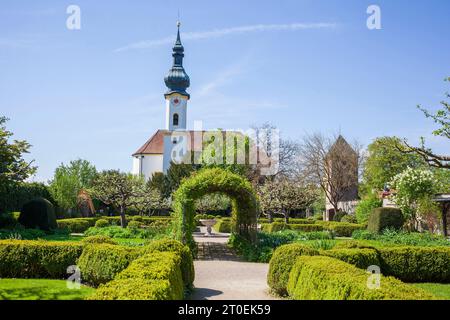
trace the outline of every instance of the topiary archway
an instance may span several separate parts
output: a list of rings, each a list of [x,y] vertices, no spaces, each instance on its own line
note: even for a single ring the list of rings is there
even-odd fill
[[[195,173],[190,177],[184,180],[174,194],[173,211],[174,209],[174,230],[176,238],[190,246],[194,245],[192,234],[196,227],[194,219],[195,213],[195,201],[208,194],[215,193],[221,193],[226,195],[231,199],[232,205],[232,213],[233,231],[253,243],[256,239],[257,216],[258,204],[256,195],[249,181],[239,175],[223,169],[217,168],[211,169],[203,169]]]

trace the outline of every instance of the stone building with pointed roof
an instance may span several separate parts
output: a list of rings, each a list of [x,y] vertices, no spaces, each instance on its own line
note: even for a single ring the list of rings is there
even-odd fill
[[[340,134],[339,136],[329,150],[327,158],[329,155],[327,172],[326,176],[329,178],[327,191],[328,195],[326,198],[326,210],[324,220],[328,221],[332,220],[336,212],[335,208],[329,200],[329,197],[336,199],[339,198],[337,205],[339,211],[343,211],[349,214],[354,214],[356,206],[359,200],[358,191],[358,154],[348,142]]]

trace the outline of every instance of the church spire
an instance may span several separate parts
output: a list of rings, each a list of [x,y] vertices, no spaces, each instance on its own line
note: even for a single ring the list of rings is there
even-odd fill
[[[165,83],[169,90],[165,94],[165,96],[169,95],[173,93],[179,93],[188,97],[190,95],[185,91],[190,85],[190,80],[183,67],[184,48],[181,42],[180,31],[180,26],[181,24],[178,20],[177,25],[177,37],[174,45],[172,54],[173,58],[173,63],[172,67],[169,71],[168,75],[164,79]]]

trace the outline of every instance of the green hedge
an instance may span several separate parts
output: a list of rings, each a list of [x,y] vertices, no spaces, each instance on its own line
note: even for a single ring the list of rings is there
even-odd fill
[[[288,224],[288,229],[291,230],[302,232],[312,232],[323,231],[324,229],[322,226],[314,224]]]
[[[368,219],[368,228],[367,226],[368,231],[375,233],[381,233],[384,229],[389,228],[399,229],[402,228],[404,222],[404,218],[402,213],[400,209],[387,207],[385,208],[379,208],[373,209]]]
[[[231,233],[232,229],[232,223],[233,222],[220,219],[220,220],[217,221],[213,228],[214,228],[215,231],[219,233]]]
[[[380,266],[380,262],[379,260],[377,251],[373,249],[334,249],[332,250],[324,250],[320,251],[320,255],[332,257],[348,263],[362,269],[367,269],[369,266],[374,265]]]
[[[95,235],[93,236],[89,236],[82,239],[81,241],[86,244],[109,244],[115,245],[119,244],[112,238],[108,236],[100,235]]]
[[[174,252],[178,254],[181,258],[181,269],[182,273],[183,281],[185,285],[188,289],[192,288],[195,277],[195,273],[193,261],[193,256],[191,251],[188,246],[183,245],[181,242],[171,239],[163,239],[159,240],[153,241],[148,245],[141,249],[141,254],[146,254],[156,252]]]
[[[390,275],[407,282],[431,282],[450,283],[450,248],[444,247],[385,247],[377,249],[381,265],[380,266],[383,274]]]
[[[40,228],[38,229],[49,231],[57,228],[56,217],[54,207],[51,202],[44,198],[36,198],[24,204],[21,210],[18,222],[25,227],[30,229],[35,228]]]
[[[72,265],[76,265],[76,260],[82,253],[83,247],[83,243],[69,242],[33,241],[22,240],[0,240],[0,277],[11,278],[45,278],[58,279],[67,277],[67,268]]]
[[[287,293],[286,289],[290,272],[295,262],[297,257],[304,255],[317,255],[318,251],[309,247],[302,245],[298,243],[292,243],[294,244],[289,244],[278,247],[273,254],[269,265],[269,269],[267,277],[268,284],[271,289],[278,294],[282,295],[286,295]]]
[[[366,225],[362,224],[357,224],[344,222],[328,221],[316,221],[316,224],[321,225],[326,230],[332,231],[334,232],[336,236],[343,237],[351,237],[353,232],[356,230],[361,230],[366,228]]]
[[[182,300],[184,295],[183,283],[180,265],[181,265],[181,258],[177,254],[170,252],[153,252],[133,261],[128,268],[124,270],[112,281],[99,287],[96,291],[89,299],[98,300]]]
[[[333,249],[358,249],[356,248],[363,249],[375,249],[375,246],[365,243],[367,242],[356,240],[346,240],[348,241],[343,241],[337,242]]]
[[[293,230],[295,231],[306,232],[323,231],[324,228],[320,225],[316,224],[286,224],[283,222],[274,222],[270,224],[262,224],[262,230],[265,232],[271,233],[286,230]]]
[[[171,284],[168,280],[154,280],[132,279],[126,279],[122,280],[114,280],[97,289],[94,294],[88,297],[87,300],[169,300],[173,295]]]
[[[0,212],[0,229],[7,228],[12,228],[16,226],[17,222],[17,220],[12,213],[4,213]]]
[[[291,223],[287,224],[283,222],[274,222],[270,224],[262,223],[262,231],[271,233],[286,230],[291,230],[303,232],[308,232],[321,231],[326,230],[333,231],[336,236],[345,237],[351,237],[352,233],[357,230],[365,229],[365,225],[361,224],[348,223],[344,222],[326,221],[319,221],[315,222],[310,220],[304,219],[291,219]],[[299,223],[292,223],[294,222],[301,222]]]
[[[331,250],[321,250],[320,255],[330,256],[349,263],[365,270],[369,265],[375,265],[380,266],[382,274],[389,276],[393,276],[405,282],[431,282],[450,283],[450,248],[444,247],[381,247],[377,248],[354,241],[347,243],[339,243]],[[287,247],[294,252],[297,244],[292,244],[292,247],[282,246],[274,252],[274,258],[278,250]],[[290,268],[292,264],[287,258],[285,268]],[[270,264],[279,264],[280,261],[271,260]],[[303,250],[301,246],[298,250],[300,255],[303,255]],[[271,283],[268,284],[272,287]]]
[[[381,277],[380,288],[376,289],[370,289],[367,287],[368,275],[365,271],[342,261],[330,257],[318,256],[304,256],[298,258],[291,271],[289,278],[287,289],[291,298],[297,300],[423,300],[436,299],[434,296],[420,289],[404,283],[392,277]]]
[[[94,226],[97,219],[93,218],[75,218],[71,219],[63,219],[57,220],[57,224],[59,229],[65,229],[69,231],[71,233],[81,233],[85,232],[89,228]]]
[[[328,228],[327,229],[334,232],[336,236],[341,237],[351,237],[354,231],[358,230],[362,230],[365,229],[365,225],[361,224],[348,223],[344,222],[339,222],[341,223],[330,224]]]
[[[92,244],[86,246],[77,262],[78,267],[80,268],[82,280],[83,281],[95,286],[111,281],[118,273],[127,268],[130,263],[140,255],[139,249],[108,244]]]
[[[57,220],[58,228],[62,229],[66,229],[72,233],[82,233],[91,227],[94,227],[98,220],[106,220],[112,225],[120,225],[120,216],[101,216],[103,217],[81,218],[61,219]],[[127,221],[136,221],[140,222],[145,225],[150,225],[155,222],[163,221],[169,223],[170,223],[171,219],[172,218],[164,216],[159,217],[157,216],[153,217],[131,216],[127,216]]]

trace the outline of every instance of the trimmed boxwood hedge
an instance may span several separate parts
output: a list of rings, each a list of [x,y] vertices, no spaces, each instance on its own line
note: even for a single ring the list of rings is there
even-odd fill
[[[18,220],[19,223],[27,228],[38,228],[42,230],[51,230],[57,228],[56,217],[54,207],[51,202],[44,198],[36,198],[25,203],[22,208]]]
[[[314,224],[288,224],[288,229],[291,230],[302,232],[312,232],[323,231],[324,229],[322,226]]]
[[[86,244],[109,244],[116,245],[118,244],[117,241],[112,238],[108,236],[102,235],[96,235],[92,236],[89,236],[82,239],[81,241]]]
[[[366,228],[367,227],[363,224],[357,224],[344,222],[328,221],[316,221],[316,224],[323,226],[324,229],[334,232],[336,236],[341,237],[351,237],[353,232],[356,230],[362,230]]]
[[[291,271],[287,288],[290,297],[296,300],[423,300],[438,299],[431,294],[423,290],[404,283],[394,278],[381,276],[381,286],[377,290],[367,288],[368,273],[347,263],[330,257],[318,256],[304,256],[297,259]]]
[[[99,287],[93,295],[87,299],[93,300],[182,300],[184,295],[183,282],[181,272],[181,257],[172,252],[155,252],[146,255],[132,262],[128,268],[124,270],[112,281]]]
[[[325,251],[321,251],[320,254],[334,257],[364,269],[371,265],[378,265],[384,275],[393,276],[405,282],[429,282],[450,283],[450,248],[444,247],[391,247],[369,248],[362,246],[360,248],[348,249],[336,249]]]
[[[193,260],[193,256],[191,251],[188,246],[183,245],[182,243],[176,240],[170,239],[163,239],[161,240],[153,241],[148,245],[141,249],[141,254],[146,254],[156,252],[174,252],[178,254],[181,258],[181,269],[182,273],[183,281],[185,285],[188,289],[192,288],[195,277],[195,274]]]
[[[269,265],[269,269],[267,277],[268,284],[273,291],[280,295],[286,295],[287,293],[286,289],[288,281],[290,271],[295,262],[297,257],[304,255],[317,255],[318,251],[309,247],[302,245],[298,243],[293,243],[278,247],[273,254]]]
[[[132,279],[125,279],[121,280],[114,280],[98,288],[93,295],[87,297],[87,300],[170,300],[173,295],[171,285],[168,280],[154,280]]]
[[[216,223],[213,227],[216,232],[221,233],[231,233],[232,229],[232,222],[229,220],[225,220],[221,219],[216,222]]]
[[[289,224],[285,224],[284,222],[274,222],[270,224],[262,223],[262,231],[270,233],[275,232],[286,230],[291,230],[303,232],[310,232],[328,230],[334,232],[335,235],[341,237],[351,237],[352,233],[356,230],[360,230],[365,229],[365,225],[361,224],[348,223],[344,222],[326,221],[316,221],[297,219],[297,221],[291,219]],[[295,222],[301,222],[299,223],[293,223]]]
[[[72,242],[21,240],[0,240],[0,277],[9,278],[46,278],[59,279],[67,277],[67,268],[72,265],[76,265],[76,260],[82,253],[83,247],[83,243]]]
[[[82,280],[83,281],[95,286],[111,281],[118,273],[127,268],[130,263],[140,255],[139,249],[131,247],[126,247],[109,244],[91,244],[86,246],[77,262],[78,267],[80,268]]]
[[[357,267],[364,269],[371,265],[375,265],[380,266],[382,274],[388,276],[393,276],[405,282],[429,282],[450,283],[450,248],[444,247],[384,247],[378,248],[362,245],[352,240],[347,249],[344,245],[338,246],[331,250],[321,250],[317,254],[335,258],[351,264]],[[285,293],[284,289],[287,277],[286,275],[282,276],[277,275],[290,270],[294,262],[296,256],[300,256],[305,255],[304,248],[301,244],[296,243],[279,247],[273,255],[269,265],[268,284],[275,291],[281,294]]]
[[[89,228],[94,226],[97,219],[93,218],[74,218],[72,219],[63,219],[57,220],[57,224],[59,229],[65,229],[71,233],[81,233],[85,232]]]
[[[72,233],[82,233],[91,227],[94,227],[98,220],[106,220],[112,225],[120,225],[120,216],[101,216],[103,217],[81,218],[61,219],[57,220],[57,224],[59,229],[65,229]],[[138,221],[145,225],[150,225],[154,222],[159,221],[167,221],[167,223],[170,223],[172,217],[160,216],[145,217],[139,216],[127,216],[127,221]]]
[[[365,225],[361,224],[348,223],[344,222],[339,222],[341,223],[331,224],[327,229],[334,232],[336,236],[341,237],[351,237],[354,231],[358,230],[362,230],[365,229]]]
[[[377,208],[373,209],[369,216],[368,221],[368,228],[367,226],[368,231],[375,233],[381,233],[384,229],[388,228],[401,229],[404,223],[404,218],[402,213],[400,209],[394,208],[384,207],[382,208]]]
[[[275,232],[286,230],[293,230],[302,232],[306,232],[323,231],[324,229],[321,225],[313,224],[286,224],[283,222],[274,222],[270,224],[263,224],[262,227],[264,232],[272,233]]]
[[[380,266],[380,262],[379,260],[377,251],[373,249],[358,249],[344,249],[322,250],[320,251],[320,255],[332,257],[348,263],[362,269],[367,269],[369,266],[374,265]]]
[[[393,276],[403,281],[410,282],[429,282],[450,283],[450,248],[446,247],[384,247],[377,249],[381,265],[380,265],[382,273]]]

